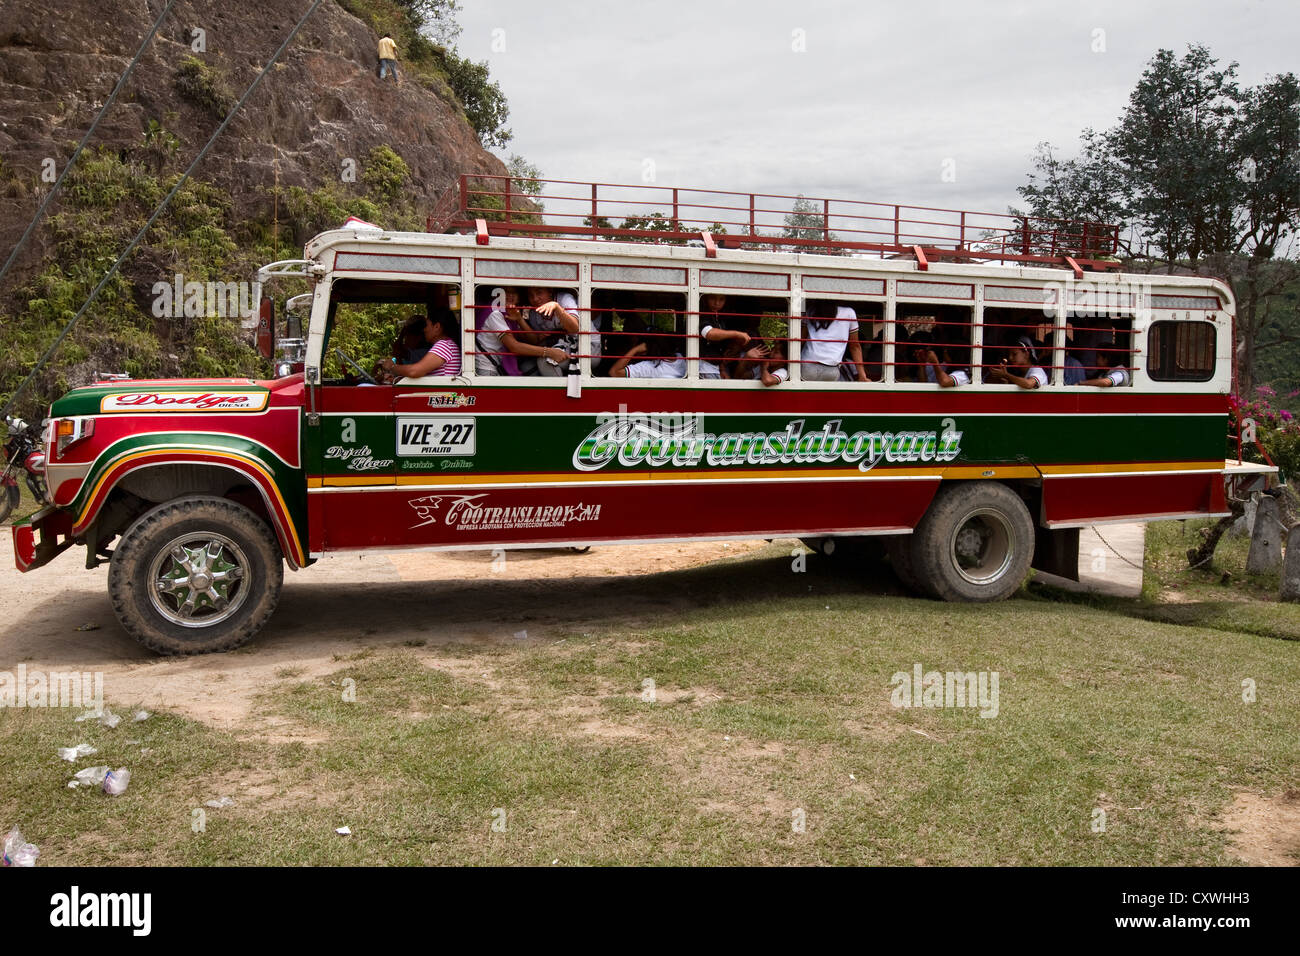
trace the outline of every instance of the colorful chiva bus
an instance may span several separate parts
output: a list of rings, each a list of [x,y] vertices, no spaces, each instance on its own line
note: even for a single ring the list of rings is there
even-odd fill
[[[358,225],[315,236],[303,258],[264,268],[263,279],[288,277],[308,288],[265,333],[281,328],[279,377],[273,380],[117,382],[72,391],[52,407],[47,469],[52,507],[15,531],[20,566],[37,567],[71,542],[87,545],[89,564],[113,554],[110,586],[122,624],[150,647],[171,652],[226,648],[249,638],[268,618],[280,586],[280,558],[296,569],[334,551],[591,546],[660,541],[793,537],[833,556],[871,538],[883,542],[903,583],[937,599],[1000,600],[1019,588],[1032,565],[1066,575],[1077,573],[1078,528],[1108,522],[1224,515],[1228,427],[1234,303],[1224,283],[1200,278],[1089,272],[1037,263],[1000,264],[509,236],[394,233]],[[409,372],[435,337],[458,347],[458,373],[387,377],[389,347]],[[236,520],[236,508],[262,523],[262,539]],[[397,338],[412,315],[412,357]]]

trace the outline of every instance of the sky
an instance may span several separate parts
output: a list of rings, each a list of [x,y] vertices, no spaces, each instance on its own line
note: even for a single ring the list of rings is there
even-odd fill
[[[1181,53],[1189,43],[1205,43],[1223,64],[1236,59],[1244,84],[1300,68],[1300,0],[1148,0],[1068,2],[1022,0],[906,3],[751,0],[663,0],[601,3],[573,0],[461,0],[459,53],[487,63],[508,99],[513,140],[500,154],[519,153],[549,178],[678,186],[863,200],[1002,212],[1017,200],[1036,144],[1047,140],[1069,155],[1084,128],[1114,125],[1147,61],[1161,46]]]

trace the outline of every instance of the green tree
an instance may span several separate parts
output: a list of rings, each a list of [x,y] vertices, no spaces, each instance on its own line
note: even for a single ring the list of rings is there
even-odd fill
[[[1181,59],[1168,50],[1159,50],[1143,72],[1116,127],[1101,135],[1086,130],[1078,158],[1060,161],[1046,144],[1038,148],[1028,184],[1019,190],[1033,216],[1129,219],[1133,233],[1129,246],[1133,266],[1221,275],[1230,279],[1237,302],[1240,388],[1247,394],[1254,384],[1260,337],[1271,330],[1275,341],[1289,340],[1291,312],[1271,302],[1296,282],[1295,237],[1300,221],[1300,86],[1292,73],[1274,77],[1257,87],[1244,89],[1236,82],[1236,63],[1221,68],[1205,47],[1193,45]]]
[[[796,197],[790,213],[786,214],[781,235],[786,238],[794,238],[817,241],[835,241],[837,237],[826,229],[828,224],[823,208],[814,201],[806,198],[801,194]]]
[[[450,87],[461,104],[467,119],[485,148],[504,148],[514,136],[505,125],[509,112],[508,104],[498,84],[490,79],[487,61],[478,64],[463,58],[448,49],[444,54]]]

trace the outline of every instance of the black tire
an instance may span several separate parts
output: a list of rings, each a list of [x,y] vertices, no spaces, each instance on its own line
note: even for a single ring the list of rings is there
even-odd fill
[[[913,553],[914,535],[894,535],[886,537],[885,546],[890,565],[899,581],[908,589],[919,595],[926,596],[929,592],[924,586],[915,564]]]
[[[1017,590],[1030,570],[1035,543],[1034,523],[1023,501],[1011,488],[993,481],[955,484],[941,489],[914,533],[911,552],[914,571],[929,593],[945,601],[985,602],[1005,599]]]
[[[6,521],[21,502],[21,492],[17,485],[6,484],[0,487],[0,522]]]
[[[270,528],[247,508],[227,499],[197,495],[168,502],[145,513],[129,527],[114,550],[108,577],[109,594],[116,616],[124,628],[144,646],[161,654],[196,654],[229,650],[248,642],[264,626],[277,605],[283,579],[282,553]]]

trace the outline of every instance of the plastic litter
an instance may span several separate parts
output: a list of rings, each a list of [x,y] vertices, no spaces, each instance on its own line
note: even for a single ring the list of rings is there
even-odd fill
[[[141,722],[147,720],[151,715],[150,713],[144,710],[137,710],[132,718],[132,722]]]
[[[218,799],[208,801],[203,805],[215,809],[222,809],[226,807],[234,805],[235,801],[230,796],[223,796]]]
[[[92,787],[102,785],[111,768],[105,766],[88,767],[77,772],[69,783],[68,787],[88,786]]]
[[[83,722],[89,720],[98,720],[105,726],[111,729],[116,727],[121,721],[121,717],[106,709],[102,710],[92,709],[84,712],[75,718],[74,722]]]
[[[108,772],[103,781],[103,791],[110,795],[119,795],[126,790],[130,780],[130,772],[124,767],[117,770]]]
[[[73,747],[58,748],[57,752],[59,757],[70,762],[74,762],[81,757],[92,755],[97,752],[98,749],[88,744],[83,743]]]
[[[344,836],[350,836],[352,832],[348,826],[344,826],[339,828],[336,828],[335,832],[339,835]]]
[[[3,866],[24,867],[34,867],[35,863],[40,851],[34,844],[26,843],[19,828],[15,827],[5,836],[3,850]]]

